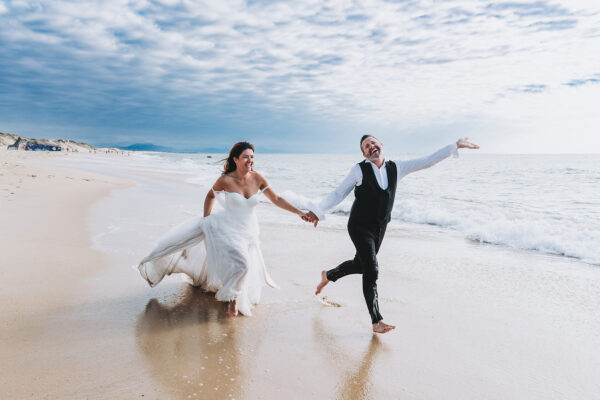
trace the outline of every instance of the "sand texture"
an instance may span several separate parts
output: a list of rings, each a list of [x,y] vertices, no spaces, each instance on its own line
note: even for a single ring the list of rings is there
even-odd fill
[[[384,320],[397,325],[396,331],[380,336],[372,334],[358,276],[350,276],[326,287],[322,297],[313,294],[321,269],[332,267],[354,255],[347,233],[324,222],[316,229],[266,203],[258,206],[264,259],[280,289],[266,289],[252,317],[227,318],[224,303],[173,276],[151,289],[132,268],[167,229],[190,215],[180,204],[188,201],[200,213],[205,190],[161,175],[159,170],[148,173],[130,169],[115,156],[114,162],[94,164],[94,157],[112,161],[104,155],[89,155],[89,162],[62,155],[1,151],[0,158],[0,340],[0,399],[525,399],[595,399],[600,391],[600,272],[597,267],[564,258],[510,250],[473,242],[454,235],[397,230],[388,233],[380,252],[379,296]]]

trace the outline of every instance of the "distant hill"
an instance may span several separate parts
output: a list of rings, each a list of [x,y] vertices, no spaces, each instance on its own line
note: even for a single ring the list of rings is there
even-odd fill
[[[118,146],[116,147],[122,150],[137,151],[146,151],[167,152],[176,152],[176,150],[170,147],[157,145],[150,143],[137,143],[126,146]]]

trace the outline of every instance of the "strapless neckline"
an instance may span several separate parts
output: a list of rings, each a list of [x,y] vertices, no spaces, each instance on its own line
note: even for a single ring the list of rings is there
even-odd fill
[[[229,194],[236,194],[244,198],[244,199],[248,200],[261,193],[263,192],[259,190],[259,191],[249,197],[244,196],[242,193],[235,192],[231,192],[223,190],[222,192]]]

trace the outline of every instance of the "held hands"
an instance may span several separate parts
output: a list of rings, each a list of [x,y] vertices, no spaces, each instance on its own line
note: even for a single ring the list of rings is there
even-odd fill
[[[461,138],[457,140],[456,144],[458,149],[463,148],[475,149],[479,149],[479,146],[470,142],[469,142],[467,137],[463,138]]]
[[[308,211],[300,216],[304,222],[305,221],[308,222],[313,223],[314,227],[317,227],[318,221],[319,223],[319,219],[312,211]]]

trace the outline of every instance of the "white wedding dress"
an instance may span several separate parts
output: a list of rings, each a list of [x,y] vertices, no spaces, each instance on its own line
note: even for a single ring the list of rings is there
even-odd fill
[[[138,268],[142,276],[151,286],[155,286],[167,275],[175,273],[183,273],[194,286],[200,286],[204,289],[216,293],[216,299],[220,301],[236,300],[238,311],[250,317],[253,305],[259,303],[262,287],[266,284],[272,287],[277,287],[267,272],[259,245],[259,227],[255,209],[265,188],[249,198],[245,198],[242,194],[233,192],[215,191],[217,199],[225,210],[206,217],[195,217],[173,228],[158,241],[151,253],[140,262]]]

